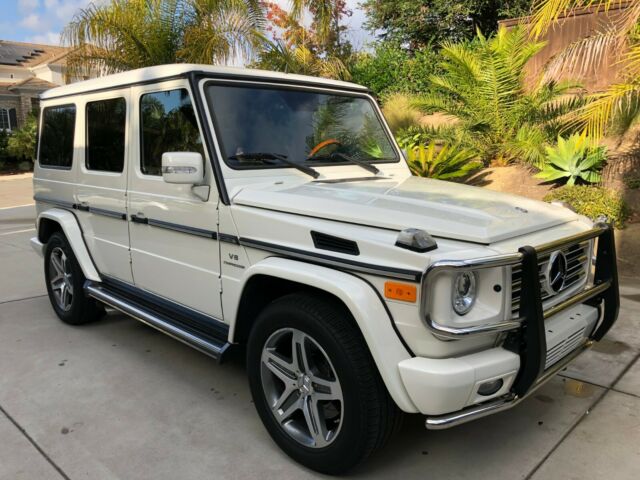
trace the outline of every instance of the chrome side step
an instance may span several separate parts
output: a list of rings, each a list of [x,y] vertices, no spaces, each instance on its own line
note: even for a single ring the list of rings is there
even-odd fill
[[[84,287],[85,293],[89,296],[162,332],[221,362],[223,355],[231,345],[228,341],[212,338],[204,338],[195,332],[190,331],[175,324],[167,317],[143,306],[100,283],[88,281]]]

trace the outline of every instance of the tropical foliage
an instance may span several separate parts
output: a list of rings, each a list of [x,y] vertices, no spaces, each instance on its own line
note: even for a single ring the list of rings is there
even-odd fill
[[[266,17],[270,22],[266,30],[273,38],[273,40],[265,38],[257,60],[251,66],[272,70],[347,80],[351,78],[347,63],[352,54],[350,43],[343,40],[345,27],[339,22],[343,17],[351,14],[343,0],[311,1],[294,0],[292,12],[288,12],[272,1],[264,3],[267,13]],[[306,5],[312,17],[311,25],[307,27],[300,22],[300,12]]]
[[[412,99],[409,96],[399,93],[388,95],[384,100],[383,105],[383,114],[392,132],[396,134],[403,130],[419,125],[421,112],[411,104]]]
[[[513,0],[509,1],[489,0],[465,0],[454,2],[447,0],[365,0],[363,6],[367,15],[367,29],[386,40],[394,40],[415,50],[437,44],[443,41],[458,41],[472,39],[477,28],[487,34],[491,34],[497,30],[499,19],[523,16],[529,12],[531,0]]]
[[[572,117],[577,126],[585,126],[590,136],[597,138],[602,137],[613,123],[617,123],[618,129],[623,132],[640,118],[640,0],[629,0],[619,14],[614,15],[593,34],[572,44],[552,61],[548,67],[548,75],[551,79],[561,73],[579,75],[597,71],[607,57],[619,57],[624,75],[624,81],[610,85],[606,91],[592,95],[592,101],[573,113]],[[562,16],[571,15],[581,8],[595,6],[605,9],[620,6],[621,0],[535,0],[533,17],[532,34],[537,37],[544,35]]]
[[[446,180],[464,177],[474,170],[483,166],[482,162],[478,160],[478,156],[473,150],[457,145],[444,145],[437,147],[435,142],[431,142],[428,146],[420,145],[407,151],[407,160],[410,168],[414,174],[418,176]]]
[[[62,33],[64,42],[77,49],[67,58],[72,74],[81,76],[90,69],[104,73],[109,73],[154,65],[183,62],[206,63],[226,63],[238,57],[250,58],[263,39],[264,13],[260,0],[111,0],[106,3],[93,3],[78,12]]]
[[[542,169],[535,177],[550,181],[562,179],[567,179],[567,185],[574,185],[578,178],[589,183],[595,183],[601,180],[600,170],[606,159],[606,151],[604,147],[596,145],[584,133],[581,135],[575,134],[566,139],[559,136],[557,146],[549,146],[545,149],[547,154],[546,163]]]
[[[447,42],[443,44],[440,65],[444,73],[430,76],[433,91],[419,97],[413,104],[426,113],[438,112],[455,118],[454,123],[425,133],[429,136],[459,143],[477,151],[484,162],[502,165],[515,161],[522,161],[537,166],[543,166],[545,159],[545,146],[553,141],[563,128],[562,117],[581,103],[580,97],[566,95],[577,90],[579,85],[572,83],[558,83],[551,81],[529,86],[525,85],[525,65],[544,46],[544,42],[532,42],[522,29],[507,30],[502,27],[494,37],[486,38],[479,31],[475,40],[458,43]]]
[[[614,191],[601,187],[581,185],[576,185],[572,186],[564,186],[553,190],[543,198],[546,201],[561,201],[570,204],[578,213],[586,216],[595,221],[598,217],[605,216],[614,225],[619,228],[623,227],[624,223],[628,216],[628,208],[619,192]]]

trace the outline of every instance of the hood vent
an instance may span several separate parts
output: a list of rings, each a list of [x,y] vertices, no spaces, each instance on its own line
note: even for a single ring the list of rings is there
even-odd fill
[[[311,234],[315,248],[325,250],[352,255],[359,255],[359,249],[357,243],[354,241],[318,232],[312,231]]]

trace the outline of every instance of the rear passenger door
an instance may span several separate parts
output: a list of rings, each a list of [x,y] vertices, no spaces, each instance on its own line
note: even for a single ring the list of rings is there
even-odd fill
[[[163,298],[218,319],[222,318],[220,294],[220,259],[217,238],[218,208],[218,196],[210,163],[206,155],[188,84],[183,79],[169,82],[132,88],[132,100],[135,104],[133,125],[137,132],[132,143],[132,160],[129,170],[129,207],[132,263],[135,285]],[[191,185],[165,183],[161,171],[161,157],[164,152],[198,152],[204,158],[204,173],[203,184],[211,186],[209,199],[204,201],[193,193]]]
[[[127,182],[128,130],[130,109],[129,88],[84,96],[83,103],[78,105],[80,122],[84,127],[84,141],[79,157],[81,158],[77,188],[77,203],[78,217],[91,255],[101,274],[129,283],[133,282],[130,260],[126,196]]]

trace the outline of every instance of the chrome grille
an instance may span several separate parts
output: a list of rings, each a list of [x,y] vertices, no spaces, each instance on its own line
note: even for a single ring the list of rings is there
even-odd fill
[[[545,369],[546,369],[556,363],[578,347],[584,340],[585,328],[583,327],[573,333],[556,345],[548,349],[546,354]]]
[[[549,261],[553,252],[544,253],[538,257],[538,270],[543,306],[543,310],[553,305],[556,299],[563,298],[570,294],[570,290],[577,292],[582,285],[586,282],[589,264],[590,246],[590,241],[583,242],[569,245],[558,249],[564,254],[567,261],[567,272],[564,284],[558,293],[551,295],[545,288],[545,277]],[[512,300],[511,304],[513,317],[519,317],[522,275],[522,269],[520,265],[512,266]]]

